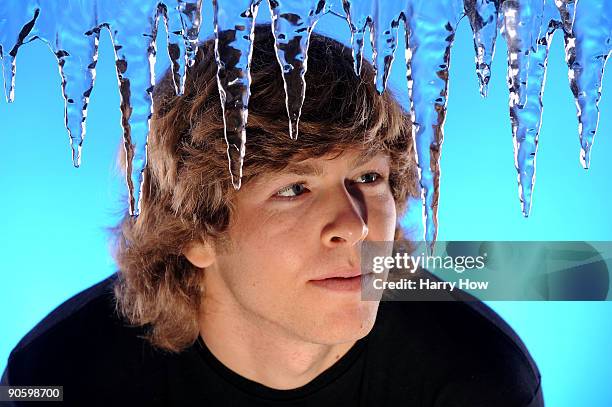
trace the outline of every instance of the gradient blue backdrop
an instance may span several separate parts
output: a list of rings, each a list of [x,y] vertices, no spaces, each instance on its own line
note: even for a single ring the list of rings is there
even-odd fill
[[[55,57],[39,40],[20,49],[17,72],[16,99],[12,106],[0,101],[0,257],[0,372],[4,369],[9,352],[21,337],[52,309],[71,296],[116,271],[109,253],[105,228],[114,225],[124,204],[120,199],[124,191],[123,180],[114,162],[121,140],[119,101],[110,39],[105,31],[101,41],[96,83],[91,98],[81,169],[72,168],[68,138],[63,125],[63,104]],[[474,68],[473,46],[468,21],[461,21],[452,54],[448,111],[442,157],[439,240],[612,240],[612,216],[608,210],[612,195],[612,159],[612,80],[604,81],[601,120],[592,156],[592,168],[586,172],[580,165],[576,113],[568,82],[561,35],[552,44],[544,103],[545,107],[537,159],[537,179],[531,216],[527,220],[522,216],[518,198],[508,111],[504,41],[499,37],[488,99],[480,98]],[[527,345],[542,371],[546,405],[558,407],[606,407],[612,404],[612,303],[499,302],[490,304],[513,326]],[[402,39],[389,86],[407,103]],[[349,30],[338,17],[324,16],[317,29],[348,42]],[[212,33],[211,5],[205,2],[204,31]],[[167,66],[161,38],[158,64]],[[420,223],[420,208],[415,207],[410,219]],[[268,10],[261,8],[260,16],[269,21]]]

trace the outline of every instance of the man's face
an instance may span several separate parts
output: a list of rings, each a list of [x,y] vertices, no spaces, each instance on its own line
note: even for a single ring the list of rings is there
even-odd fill
[[[292,164],[281,172],[262,175],[245,184],[236,194],[234,216],[228,229],[229,249],[215,252],[215,262],[205,270],[205,306],[217,303],[234,310],[267,331],[275,330],[296,339],[322,344],[334,344],[352,341],[364,336],[372,329],[378,307],[378,301],[361,301],[360,277],[349,280],[320,280],[331,275],[359,273],[361,245],[364,240],[393,241],[396,222],[396,210],[389,184],[389,159],[383,153],[361,163],[358,151],[349,150],[336,158],[328,156]]]

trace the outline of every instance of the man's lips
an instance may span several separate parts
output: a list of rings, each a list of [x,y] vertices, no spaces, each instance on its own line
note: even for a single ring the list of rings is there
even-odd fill
[[[311,280],[316,281],[323,280],[333,278],[351,278],[362,275],[361,269],[357,268],[342,268],[344,269],[339,269],[316,277]]]
[[[314,286],[337,292],[356,292],[360,290],[363,284],[369,284],[370,278],[374,275],[371,273],[362,273],[361,270],[354,268],[349,268],[345,269],[341,269],[319,276],[315,279],[310,280],[310,283]]]

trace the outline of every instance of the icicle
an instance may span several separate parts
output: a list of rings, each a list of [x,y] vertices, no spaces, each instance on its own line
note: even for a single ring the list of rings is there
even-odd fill
[[[215,57],[218,69],[217,74],[217,79],[224,122],[224,132],[227,148],[228,163],[234,189],[240,189],[246,141],[246,126],[248,114],[248,104],[250,96],[250,66],[254,34],[255,21],[261,0],[224,1],[221,8],[218,0],[213,0],[215,36]]]
[[[370,28],[377,91],[383,93],[393,61],[400,18],[405,20],[406,38],[407,80],[422,193],[426,240],[432,251],[437,235],[437,210],[440,176],[440,157],[447,100],[450,51],[457,24],[463,13],[468,15],[473,30],[477,72],[481,94],[486,97],[498,23],[508,45],[508,69],[509,103],[520,197],[525,217],[530,213],[536,168],[536,158],[549,44],[556,29],[564,30],[570,84],[578,110],[582,166],[590,166],[590,153],[598,123],[602,76],[606,61],[612,51],[612,10],[604,0],[581,0],[579,9],[575,0],[403,0],[390,2],[361,0],[341,0],[350,28],[356,73],[360,73],[365,31]],[[58,59],[65,103],[65,120],[71,143],[74,165],[79,166],[85,129],[88,99],[94,82],[100,28],[108,28],[113,38],[120,94],[131,214],[137,216],[140,210],[140,190],[147,161],[147,140],[152,109],[152,91],[154,82],[155,42],[159,19],[163,19],[168,35],[168,47],[176,93],[183,94],[187,70],[195,61],[201,22],[202,0],[149,0],[119,3],[115,0],[3,0],[0,4],[0,55],[4,77],[5,97],[13,101],[17,52],[22,45],[36,38],[46,41]],[[217,77],[223,110],[230,171],[234,187],[239,188],[245,149],[250,79],[249,69],[255,18],[260,0],[214,0],[215,17]],[[311,32],[319,18],[331,6],[324,0],[293,1],[287,0],[269,0],[277,59],[283,72],[290,137],[296,140],[301,109],[305,94],[308,44]]]
[[[118,13],[115,2],[111,0],[100,0],[100,21],[110,28],[115,51],[116,66],[120,91],[124,145],[126,157],[126,180],[129,191],[129,207],[131,216],[138,216],[140,212],[140,195],[147,159],[147,141],[153,107],[152,93],[155,77],[153,70],[156,56],[156,46],[155,42],[159,17],[163,16],[163,10],[159,8],[156,0],[143,1]]]
[[[2,0],[0,3],[0,57],[2,61],[2,66],[4,81],[5,98],[9,103],[14,101],[14,93],[16,66],[16,59],[19,48],[32,39],[31,31],[34,27],[40,12],[39,2],[36,0]]]
[[[423,215],[425,227],[425,239],[429,248],[433,253],[437,232],[437,213],[439,194],[440,172],[440,156],[443,139],[443,129],[446,112],[450,58],[450,52],[458,22],[463,14],[463,5],[461,0],[441,0],[435,3],[427,0],[414,0],[409,6],[405,15],[407,19],[406,30],[406,52],[408,88],[414,125],[415,145],[423,202]]]
[[[403,12],[405,7],[403,2],[390,2],[383,5],[380,1],[358,0],[343,0],[343,6],[351,33],[354,67],[356,74],[360,75],[363,56],[363,50],[365,30],[369,27],[370,31],[370,39],[373,51],[372,57],[375,74],[375,83],[378,93],[383,94],[394,58],[397,45],[397,38],[400,19],[404,19]]]
[[[573,25],[573,32],[565,38],[566,59],[569,67],[569,77],[570,87],[574,95],[579,123],[579,132],[581,149],[580,160],[583,168],[588,169],[590,165],[590,156],[595,134],[597,130],[599,118],[599,109],[598,104],[601,97],[602,79],[606,61],[612,51],[612,10],[608,2],[603,0],[580,0],[575,9],[575,21]]]
[[[544,0],[547,1],[554,1],[555,5],[559,12],[560,16],[560,20],[562,24],[562,28],[565,33],[569,35],[572,31],[575,18],[576,5],[579,0]]]
[[[528,80],[529,58],[530,53],[536,51],[542,19],[543,5],[543,0],[504,0],[501,6],[502,20],[502,33],[507,43],[508,63],[508,72],[507,77],[510,96],[509,103],[511,107],[516,104],[522,105],[526,104],[527,93],[526,89]]]
[[[360,76],[363,57],[364,35],[367,28],[372,26],[373,18],[373,5],[378,3],[378,0],[371,1],[367,0],[343,0],[342,2],[351,34],[351,42],[355,73]]]
[[[464,6],[465,12],[469,19],[473,34],[474,40],[476,71],[480,87],[480,92],[482,97],[486,97],[491,73],[491,67],[495,49],[495,43],[498,31],[499,9],[499,0],[464,0]]]
[[[184,40],[185,47],[184,62],[187,68],[194,66],[198,47],[198,40],[201,24],[202,4],[202,0],[190,1],[182,0],[178,0],[178,10],[182,24],[182,33]],[[179,90],[179,94],[183,94],[186,74],[186,71],[182,71],[181,76]]]
[[[183,31],[181,17],[176,7],[168,7],[164,4],[160,4],[159,9],[160,15],[164,24],[167,36],[167,54],[169,59],[175,93],[180,96],[184,91],[185,69],[186,62],[185,57],[185,41],[183,37]]]
[[[62,93],[64,101],[64,121],[69,137],[72,154],[72,162],[75,167],[80,167],[82,146],[86,133],[86,120],[89,97],[93,87],[95,76],[95,69],[98,53],[99,30],[96,18],[96,1],[82,0],[70,0],[62,3],[54,2],[46,4],[32,33],[47,43],[57,59],[61,77]]]
[[[542,98],[544,90],[549,49],[554,33],[558,28],[563,29],[572,25],[567,20],[568,16],[560,12],[553,0],[547,0],[544,7],[541,36],[537,41],[537,50],[531,52],[527,76],[529,81],[526,90],[526,100],[524,105],[515,103],[510,105],[510,113],[512,128],[515,167],[517,171],[518,189],[523,214],[526,218],[530,212],[536,176],[536,156],[543,109]]]
[[[269,0],[270,10],[277,58],[283,73],[283,79],[286,95],[286,105],[289,118],[289,134],[291,139],[297,139],[299,119],[305,94],[306,83],[304,78],[307,68],[307,53],[310,35],[319,17],[327,11],[325,7],[325,0],[312,0],[301,2],[294,2],[282,0]]]
[[[397,45],[397,38],[400,19],[405,19],[403,13],[403,2],[390,2],[384,3],[380,1],[374,1],[374,23],[371,29],[372,44],[373,52],[372,56],[375,73],[375,82],[376,88],[379,94],[384,93],[394,58]]]

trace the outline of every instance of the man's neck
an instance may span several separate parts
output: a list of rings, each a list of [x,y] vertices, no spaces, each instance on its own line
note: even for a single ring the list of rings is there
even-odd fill
[[[239,375],[274,389],[293,389],[305,385],[331,366],[354,346],[355,341],[332,345],[323,345],[305,341],[289,335],[281,328],[265,320],[258,320],[231,302],[222,302],[207,300],[205,294],[199,319],[200,333],[207,347],[216,358],[227,367]]]

